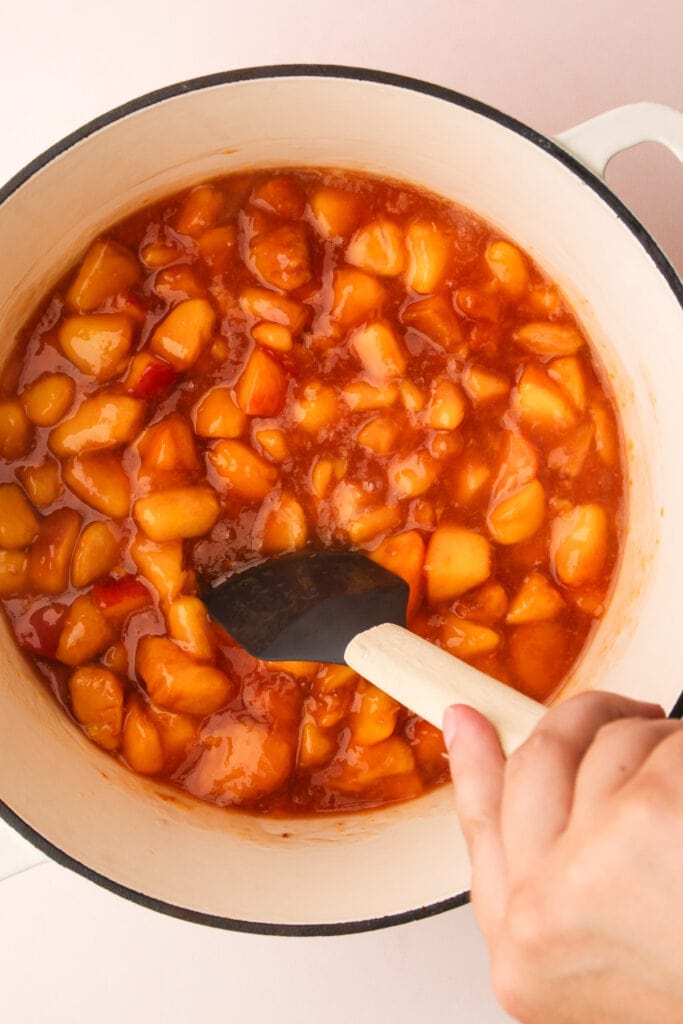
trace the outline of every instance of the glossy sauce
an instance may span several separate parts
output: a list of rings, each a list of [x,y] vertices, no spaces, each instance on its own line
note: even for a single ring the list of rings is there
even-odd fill
[[[624,520],[623,460],[613,402],[588,343],[558,290],[524,254],[474,215],[413,187],[347,172],[304,170],[224,178],[149,207],[111,229],[42,304],[3,371],[0,395],[0,483],[15,486],[0,492],[0,596],[15,635],[65,709],[94,740],[139,772],[169,780],[205,800],[279,813],[365,808],[415,796],[448,778],[441,734],[348,670],[307,664],[266,665],[251,658],[205,618],[195,583],[257,558],[308,545],[364,549],[411,583],[410,628],[540,701],[560,687],[603,613],[618,559]],[[69,423],[92,398],[97,430]],[[201,529],[188,537],[179,508]],[[87,545],[78,540],[97,522]]]

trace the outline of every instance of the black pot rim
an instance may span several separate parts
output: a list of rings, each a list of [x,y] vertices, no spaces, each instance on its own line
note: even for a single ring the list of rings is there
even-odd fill
[[[387,85],[424,94],[469,110],[518,134],[562,163],[604,200],[641,244],[667,282],[683,310],[683,284],[669,261],[646,229],[603,181],[554,141],[494,107],[455,91],[429,82],[388,72],[349,66],[314,64],[283,64],[258,66],[221,72],[176,83],[142,95],[98,116],[45,150],[14,175],[0,190],[0,205],[29,179],[58,156],[103,128],[149,106],[188,93],[232,83],[273,78],[309,77],[349,79]],[[430,917],[466,904],[470,897],[467,891],[444,900],[407,911],[376,918],[326,924],[276,924],[233,919],[187,909],[155,898],[124,886],[100,874],[57,847],[30,826],[0,799],[0,816],[23,837],[54,861],[112,892],[140,905],[176,918],[221,929],[275,936],[335,936],[381,929]],[[671,714],[680,717],[683,712],[683,693]]]

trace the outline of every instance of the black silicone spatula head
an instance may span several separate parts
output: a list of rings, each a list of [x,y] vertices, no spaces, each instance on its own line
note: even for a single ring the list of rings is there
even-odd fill
[[[343,664],[345,647],[358,633],[384,622],[405,626],[409,587],[403,580],[359,553],[334,551],[306,551],[257,563],[205,587],[202,594],[209,614],[241,645],[253,655],[266,660],[320,661]]]

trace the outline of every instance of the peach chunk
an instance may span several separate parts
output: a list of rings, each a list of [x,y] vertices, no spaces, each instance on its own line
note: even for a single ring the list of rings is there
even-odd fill
[[[99,612],[109,620],[120,626],[128,616],[149,606],[153,600],[151,590],[140,579],[132,574],[126,574],[116,578],[112,578],[97,582],[93,587],[91,593],[93,603]]]
[[[91,312],[118,293],[130,288],[139,281],[140,271],[137,261],[131,252],[117,243],[109,240],[97,240],[88,250],[80,266],[75,279],[67,291],[66,300],[68,306],[82,313]]]
[[[241,308],[256,319],[267,321],[287,327],[294,336],[301,332],[306,324],[309,314],[307,307],[302,303],[265,288],[249,287],[241,291],[239,299]]]
[[[347,466],[347,461],[343,458],[334,459],[321,457],[316,460],[313,465],[311,471],[311,482],[314,495],[321,499],[325,497],[329,486],[333,479],[337,481],[342,479],[345,474]]]
[[[220,507],[217,495],[210,487],[198,486],[155,492],[135,502],[134,515],[135,520],[151,540],[161,542],[201,536],[211,530],[220,515]]]
[[[33,544],[29,554],[29,575],[32,586],[39,592],[57,594],[65,590],[69,580],[69,569],[71,556],[81,527],[81,517],[75,510],[63,508],[50,513],[41,521],[39,536]]]
[[[234,694],[234,684],[224,672],[204,662],[198,662],[168,638],[159,636],[145,636],[138,643],[136,658],[136,671],[143,680],[154,703],[169,710],[204,716],[211,714],[228,703]]]
[[[10,460],[24,455],[30,447],[33,433],[31,424],[20,401],[14,400],[0,401],[0,458]]]
[[[292,334],[290,329],[283,325],[267,321],[263,321],[251,328],[251,334],[254,340],[265,347],[270,348],[276,351],[285,352],[291,351],[293,344]]]
[[[571,406],[560,389],[540,367],[530,363],[524,370],[513,395],[513,409],[519,416],[523,424],[530,429],[556,433],[571,429],[576,423],[576,417]]]
[[[400,522],[400,511],[395,507],[388,505],[378,505],[377,507],[360,512],[353,522],[349,522],[346,528],[349,537],[354,544],[363,544],[393,529],[397,529]]]
[[[427,395],[415,384],[411,381],[407,380],[402,380],[400,386],[400,392],[403,405],[408,412],[421,412],[427,402]]]
[[[415,329],[448,352],[457,352],[463,341],[463,336],[460,322],[453,308],[442,295],[434,295],[411,303],[403,308],[401,315],[401,319],[404,324]]]
[[[560,515],[553,521],[551,533],[551,558],[557,578],[566,585],[577,587],[593,582],[600,577],[606,561],[609,535],[607,515],[604,508],[600,504],[591,503],[576,506],[567,512]]]
[[[64,416],[71,406],[75,392],[75,382],[64,373],[47,373],[42,375],[27,388],[21,396],[26,414],[33,423],[39,426],[53,426]]]
[[[281,430],[277,428],[265,428],[254,432],[254,438],[263,450],[273,459],[278,462],[283,462],[288,458],[289,450],[285,433]]]
[[[345,689],[356,685],[360,678],[352,669],[345,665],[327,664],[323,663],[319,668],[314,685],[314,691],[318,694],[335,692],[340,689]]]
[[[298,500],[291,494],[283,492],[272,506],[268,509],[263,526],[263,532],[261,544],[261,554],[272,555],[300,549],[305,545],[307,538],[307,524],[304,511]]]
[[[607,407],[599,402],[592,402],[589,411],[594,429],[595,448],[601,461],[608,466],[617,466],[619,459],[619,441],[614,421]]]
[[[461,389],[449,379],[442,377],[434,382],[426,415],[426,424],[431,428],[437,430],[454,430],[461,424],[466,412],[466,403]]]
[[[392,460],[388,470],[388,479],[394,495],[400,500],[416,497],[426,492],[432,485],[438,476],[440,468],[438,463],[431,455],[423,450],[403,456],[399,455]]]
[[[357,230],[347,246],[345,255],[348,263],[358,267],[364,271],[382,276],[397,276],[403,271],[405,260],[403,230],[397,223],[387,218],[378,218]]]
[[[478,656],[487,654],[494,650],[500,643],[500,635],[488,626],[461,618],[455,614],[447,613],[441,626],[440,639],[442,646],[451,653],[464,660],[468,660]]]
[[[380,313],[386,297],[386,292],[381,284],[375,277],[354,269],[341,267],[335,270],[333,276],[333,291],[332,306],[330,315],[333,321],[344,327],[349,327],[377,317]]]
[[[407,613],[409,620],[421,601],[423,581],[423,567],[425,556],[425,545],[421,535],[415,529],[393,536],[388,537],[370,554],[370,558],[394,574],[399,576],[409,584],[410,590]]]
[[[158,731],[164,758],[164,764],[167,771],[172,771],[182,763],[191,747],[197,741],[198,723],[193,717],[161,710],[152,706],[148,712]]]
[[[463,286],[458,288],[455,294],[455,302],[458,309],[470,319],[487,323],[495,323],[499,320],[501,312],[501,300],[499,287],[495,283],[478,287],[470,286]]]
[[[97,521],[87,525],[80,535],[74,549],[71,565],[71,579],[74,587],[83,588],[95,580],[106,576],[117,564],[120,558],[120,542],[112,526],[105,522]]]
[[[170,483],[169,477],[182,480],[194,478],[200,471],[200,464],[196,448],[194,435],[186,419],[177,414],[172,414],[147,428],[139,440],[138,447],[141,461],[140,474],[155,477]]]
[[[131,545],[131,555],[140,573],[154,586],[162,602],[172,601],[181,591],[186,582],[187,574],[183,567],[183,545],[181,540],[168,541],[164,543],[157,543],[139,534]]]
[[[379,382],[395,377],[402,377],[406,372],[407,358],[403,347],[389,323],[382,321],[377,321],[355,331],[350,340],[350,345],[370,377]]]
[[[481,495],[491,476],[491,472],[488,463],[475,453],[468,452],[459,460],[454,475],[452,486],[453,499],[460,505],[469,505]]]
[[[31,505],[20,487],[14,483],[0,484],[0,548],[24,548],[31,544],[38,534],[40,525]]]
[[[485,581],[491,572],[491,555],[489,541],[480,534],[452,523],[439,523],[428,542],[424,568],[426,576],[429,601],[432,605],[451,600]]]
[[[227,440],[218,443],[214,449],[209,452],[209,459],[216,471],[232,492],[250,501],[259,501],[266,497],[275,486],[278,479],[278,469],[260,456],[247,445],[236,440]]]
[[[57,499],[63,489],[61,481],[59,464],[53,459],[48,457],[38,466],[30,466],[19,468],[17,474],[33,505],[41,507],[50,505]]]
[[[91,740],[106,750],[115,750],[119,746],[123,717],[123,682],[115,673],[99,665],[84,665],[73,672],[69,681],[69,691],[72,709],[75,717]]]
[[[581,472],[592,445],[595,431],[592,423],[583,423],[570,433],[564,436],[560,444],[551,450],[548,455],[548,467],[558,472],[562,477],[577,478]]]
[[[129,659],[127,650],[125,644],[121,641],[116,641],[105,651],[100,660],[106,667],[123,676],[127,676],[129,671]]]
[[[184,650],[195,658],[202,660],[212,660],[215,648],[215,641],[209,618],[204,603],[196,596],[184,595],[175,599],[170,605],[167,612],[167,623],[170,637]]]
[[[175,217],[174,227],[178,233],[191,236],[196,238],[209,228],[213,226],[220,216],[224,203],[224,199],[220,190],[212,185],[200,185],[189,192],[185,197]]]
[[[587,404],[587,390],[585,376],[579,361],[575,356],[566,356],[552,361],[547,368],[549,377],[557,383],[578,412],[584,412]]]
[[[293,419],[302,429],[310,433],[317,433],[335,421],[338,416],[338,404],[335,389],[317,380],[312,380],[303,386],[292,408]]]
[[[536,700],[545,701],[560,682],[568,666],[566,658],[567,648],[567,636],[566,627],[554,621],[541,621],[516,626],[508,632],[508,649],[511,665],[519,690]]]
[[[211,338],[215,320],[215,313],[208,300],[200,298],[192,298],[178,304],[156,327],[149,342],[150,351],[168,361],[175,370],[183,372],[195,363]]]
[[[391,736],[383,741],[369,746],[361,746],[349,747],[345,756],[345,761],[340,771],[326,780],[329,786],[352,793],[371,785],[379,780],[389,777],[411,773],[415,768],[415,759],[410,746],[405,740],[396,736]]]
[[[396,385],[392,383],[388,383],[378,386],[372,385],[364,381],[358,381],[348,384],[343,390],[343,399],[353,412],[361,412],[388,407],[396,403],[400,392]]]
[[[487,264],[497,280],[501,289],[508,298],[518,301],[529,287],[529,273],[527,260],[520,250],[510,242],[500,239],[490,243],[486,251],[485,256]]]
[[[394,731],[401,705],[373,684],[363,680],[357,688],[349,723],[351,730],[351,742],[363,745],[371,745],[387,739]]]
[[[164,756],[159,731],[138,695],[131,695],[127,700],[122,738],[122,750],[124,757],[132,769],[138,773],[153,775],[162,771],[164,764]]]
[[[286,291],[293,291],[310,281],[312,276],[307,230],[304,224],[289,224],[258,235],[251,240],[249,248],[252,266],[264,283]]]
[[[521,434],[517,431],[507,430],[504,435],[499,466],[492,490],[492,501],[494,505],[507,498],[534,480],[538,471],[538,454],[536,448]]]
[[[135,353],[130,363],[128,371],[123,382],[128,393],[138,398],[158,399],[175,384],[178,378],[178,374],[167,362],[157,359],[145,351]]]
[[[206,288],[195,271],[185,263],[166,267],[157,272],[153,281],[153,289],[155,294],[169,304],[191,300],[206,301]]]
[[[394,448],[399,435],[399,424],[389,416],[377,416],[366,423],[359,432],[357,438],[359,444],[378,454],[386,454]]]
[[[281,174],[267,179],[256,186],[251,195],[251,202],[281,217],[289,219],[299,219],[305,211],[306,201],[305,193],[296,178],[288,174]]]
[[[93,376],[100,382],[112,379],[121,372],[122,362],[129,352],[133,337],[133,323],[128,316],[117,314],[97,314],[67,317],[60,326],[58,336],[62,351],[82,373]]]
[[[225,225],[220,227],[214,227],[202,232],[198,239],[198,248],[200,257],[204,261],[214,274],[224,274],[228,272],[237,255],[237,233],[234,225]]]
[[[297,756],[297,766],[304,769],[320,766],[331,759],[336,749],[336,742],[335,737],[319,727],[315,721],[307,718],[302,724],[300,732]]]
[[[265,417],[276,416],[281,410],[284,404],[287,386],[287,377],[280,364],[260,348],[254,348],[238,380],[236,387],[236,398],[241,409],[249,415]]]
[[[6,597],[20,594],[26,587],[29,581],[28,572],[28,559],[26,553],[20,550],[10,550],[0,549],[0,596]]]
[[[475,590],[470,592],[457,601],[457,605],[453,610],[461,617],[486,625],[491,625],[504,617],[508,606],[507,594],[500,583],[490,582]]]
[[[533,572],[525,578],[512,601],[506,617],[506,622],[516,625],[556,618],[563,610],[565,605],[559,593],[541,572]]]
[[[73,492],[87,504],[106,515],[116,518],[122,518],[128,515],[131,498],[131,493],[129,480],[118,456],[105,452],[85,452],[66,460],[63,466],[63,477],[65,482]]]
[[[245,413],[237,406],[232,394],[232,389],[225,386],[217,386],[206,392],[194,410],[194,427],[197,434],[202,437],[236,438],[240,436],[246,428],[247,420]]]
[[[463,386],[470,400],[476,405],[480,405],[506,397],[510,390],[510,383],[504,376],[492,372],[480,366],[470,365],[464,371],[462,377]]]
[[[77,597],[69,608],[63,625],[55,655],[57,659],[70,666],[76,666],[94,658],[109,647],[115,635],[114,627],[95,606],[89,593]]]
[[[353,542],[357,544],[367,541],[380,534],[397,528],[401,517],[399,509],[393,506],[379,505],[368,507],[367,496],[360,485],[343,479],[336,487],[332,495],[332,501],[338,526],[347,533]]]
[[[407,287],[418,293],[425,294],[433,292],[439,284],[444,274],[448,255],[448,241],[445,235],[433,222],[417,220],[411,223],[407,230],[406,237],[408,260],[405,277]]]
[[[320,187],[313,194],[310,201],[311,209],[318,229],[323,237],[327,239],[347,235],[355,228],[361,212],[358,197],[350,192],[341,189],[329,187]]]
[[[243,714],[232,719],[218,731],[202,735],[205,752],[187,780],[189,789],[198,795],[209,797],[221,805],[257,800],[277,790],[285,783],[293,766],[294,752],[292,745],[271,727]]]
[[[555,322],[539,321],[527,323],[514,331],[512,337],[517,344],[534,354],[547,357],[554,356],[567,356],[575,354],[583,345],[583,339],[577,330],[572,326]]]
[[[531,537],[539,530],[545,519],[546,507],[545,490],[538,480],[533,480],[505,499],[497,503],[489,511],[487,517],[487,525],[493,539],[501,544],[508,545],[517,543]]]
[[[141,400],[113,392],[102,391],[92,397],[84,399],[74,415],[51,431],[48,443],[53,453],[62,458],[78,454],[83,451],[110,448],[129,443],[138,433],[143,421],[145,409]]]
[[[165,266],[176,261],[183,255],[183,251],[181,247],[161,242],[146,244],[140,254],[140,258],[143,263],[148,269],[155,270]]]

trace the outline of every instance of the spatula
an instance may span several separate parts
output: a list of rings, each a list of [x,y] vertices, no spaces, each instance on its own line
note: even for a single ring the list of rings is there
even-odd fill
[[[321,661],[347,665],[439,729],[445,709],[455,702],[475,707],[495,725],[504,750],[508,754],[526,739],[546,710],[544,706],[475,669],[405,629],[409,587],[402,579],[357,552],[309,551],[261,561],[206,585],[202,593],[209,614],[254,656],[271,661]]]

